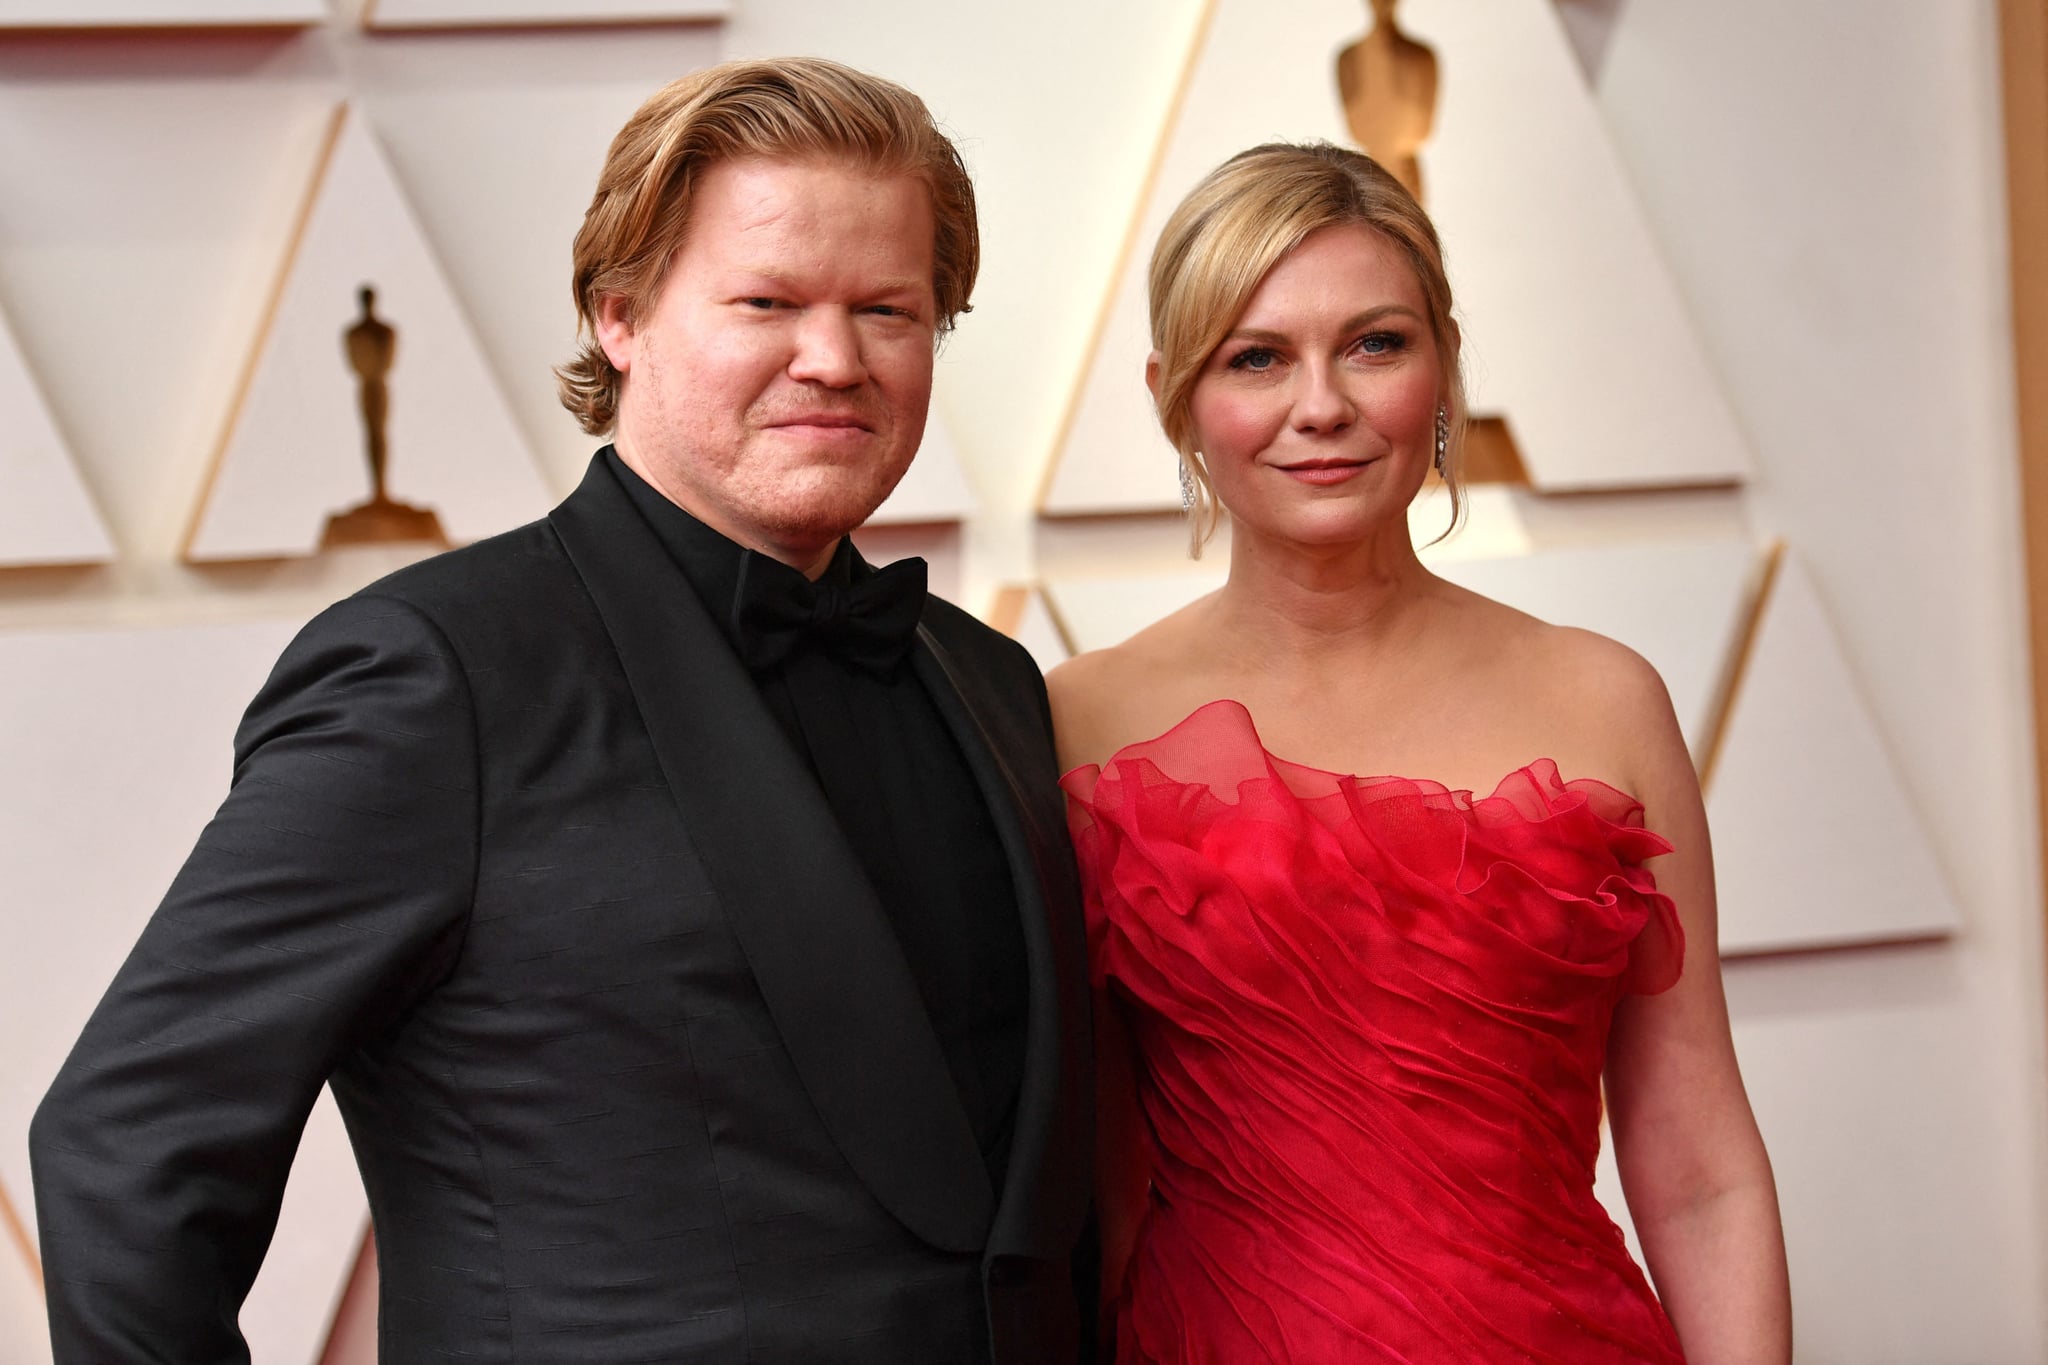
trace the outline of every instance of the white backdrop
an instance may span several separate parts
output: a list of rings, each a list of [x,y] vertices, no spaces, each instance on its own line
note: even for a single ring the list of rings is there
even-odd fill
[[[1874,0],[1850,10],[1829,0],[1562,0],[1596,53],[1601,114],[1756,459],[1739,514],[1724,494],[1537,509],[1584,542],[1620,541],[1669,524],[1782,536],[1799,550],[1962,912],[1962,929],[1945,943],[1744,963],[1728,973],[1738,1044],[1784,1192],[1803,1362],[2034,1362],[2048,1357],[2042,972],[2005,301],[1994,4]],[[923,93],[961,140],[981,185],[986,265],[976,307],[942,357],[936,398],[980,508],[959,539],[961,598],[980,609],[1000,584],[1118,564],[1170,563],[1178,533],[1144,521],[1041,527],[1032,505],[1193,27],[1191,0],[1044,0],[1028,7],[935,0],[743,0],[721,26],[365,36],[342,27],[270,34],[13,36],[0,43],[0,303],[122,556],[108,569],[0,574],[0,629],[301,615],[395,563],[391,553],[354,553],[294,566],[190,569],[175,558],[301,186],[303,130],[338,97],[353,95],[374,127],[553,491],[567,491],[591,447],[555,404],[547,370],[569,347],[567,249],[608,138],[645,92],[719,53],[818,52],[895,76]],[[0,886],[0,954],[33,910]],[[1807,800],[1854,799],[1822,785]]]

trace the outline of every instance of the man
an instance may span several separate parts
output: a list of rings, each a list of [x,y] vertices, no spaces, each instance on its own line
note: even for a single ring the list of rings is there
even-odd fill
[[[575,292],[590,340],[562,374],[564,398],[591,432],[616,431],[577,491],[545,521],[397,573],[321,615],[289,649],[243,723],[234,786],[45,1100],[31,1134],[53,1335],[59,1362],[245,1360],[234,1317],[264,1252],[301,1124],[324,1080],[341,1103],[371,1200],[381,1269],[384,1362],[1062,1362],[1080,1337],[1067,1263],[1085,1213],[1088,1153],[1084,950],[1041,684],[1019,648],[924,593],[920,562],[869,570],[845,538],[892,489],[921,440],[937,339],[967,304],[978,256],[971,186],[954,150],[907,91],[826,61],[732,63],[677,82],[648,101],[616,138],[575,249]]]

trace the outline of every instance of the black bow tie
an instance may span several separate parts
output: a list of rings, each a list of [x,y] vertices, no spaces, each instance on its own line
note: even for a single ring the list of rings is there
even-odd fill
[[[898,560],[857,581],[844,581],[837,564],[817,583],[774,559],[749,550],[743,559],[734,597],[732,617],[736,647],[750,670],[759,671],[778,665],[806,641],[842,660],[878,674],[892,670],[906,654],[919,622],[927,591],[927,562],[915,557]]]

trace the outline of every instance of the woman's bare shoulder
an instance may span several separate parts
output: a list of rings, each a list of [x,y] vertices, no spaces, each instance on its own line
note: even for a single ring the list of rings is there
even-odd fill
[[[1157,622],[1121,644],[1080,654],[1055,667],[1047,676],[1060,759],[1064,768],[1102,762],[1125,745],[1164,730],[1186,713],[1172,714],[1199,658],[1199,602]]]
[[[1640,798],[1695,784],[1691,759],[1664,680],[1654,666],[1637,651],[1607,636],[1582,628],[1546,625],[1531,637],[1532,671],[1543,680],[1537,690],[1568,733],[1577,733],[1588,750],[1606,753],[1618,783]]]
[[[1459,630],[1445,663],[1473,685],[1467,704],[1481,705],[1500,722],[1499,731],[1508,747],[1539,746],[1575,776],[1595,776],[1635,793],[1690,778],[1690,763],[1665,685],[1655,667],[1628,645],[1588,629],[1554,624],[1495,601],[1459,590]]]
[[[1547,708],[1581,705],[1604,716],[1618,708],[1631,713],[1669,708],[1664,685],[1654,666],[1628,646],[1591,630],[1555,624],[1452,583],[1440,583],[1440,600],[1453,609],[1458,643],[1454,651],[1463,667],[1483,660],[1488,668],[1507,675],[1516,690],[1542,697]]]
[[[1601,714],[1635,716],[1648,721],[1669,710],[1668,693],[1660,673],[1642,655],[1619,641],[1584,628],[1544,624],[1532,637],[1532,647],[1542,652],[1545,669]]]

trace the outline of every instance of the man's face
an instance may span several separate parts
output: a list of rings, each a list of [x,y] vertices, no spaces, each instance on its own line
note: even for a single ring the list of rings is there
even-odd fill
[[[936,330],[933,216],[924,184],[909,176],[878,177],[842,164],[746,159],[713,163],[695,181],[687,231],[654,304],[637,321],[627,322],[622,300],[608,298],[599,309],[597,337],[624,379],[614,440],[622,460],[672,500],[726,536],[813,575],[822,570],[839,538],[863,522],[898,483],[920,444],[931,391]]]

